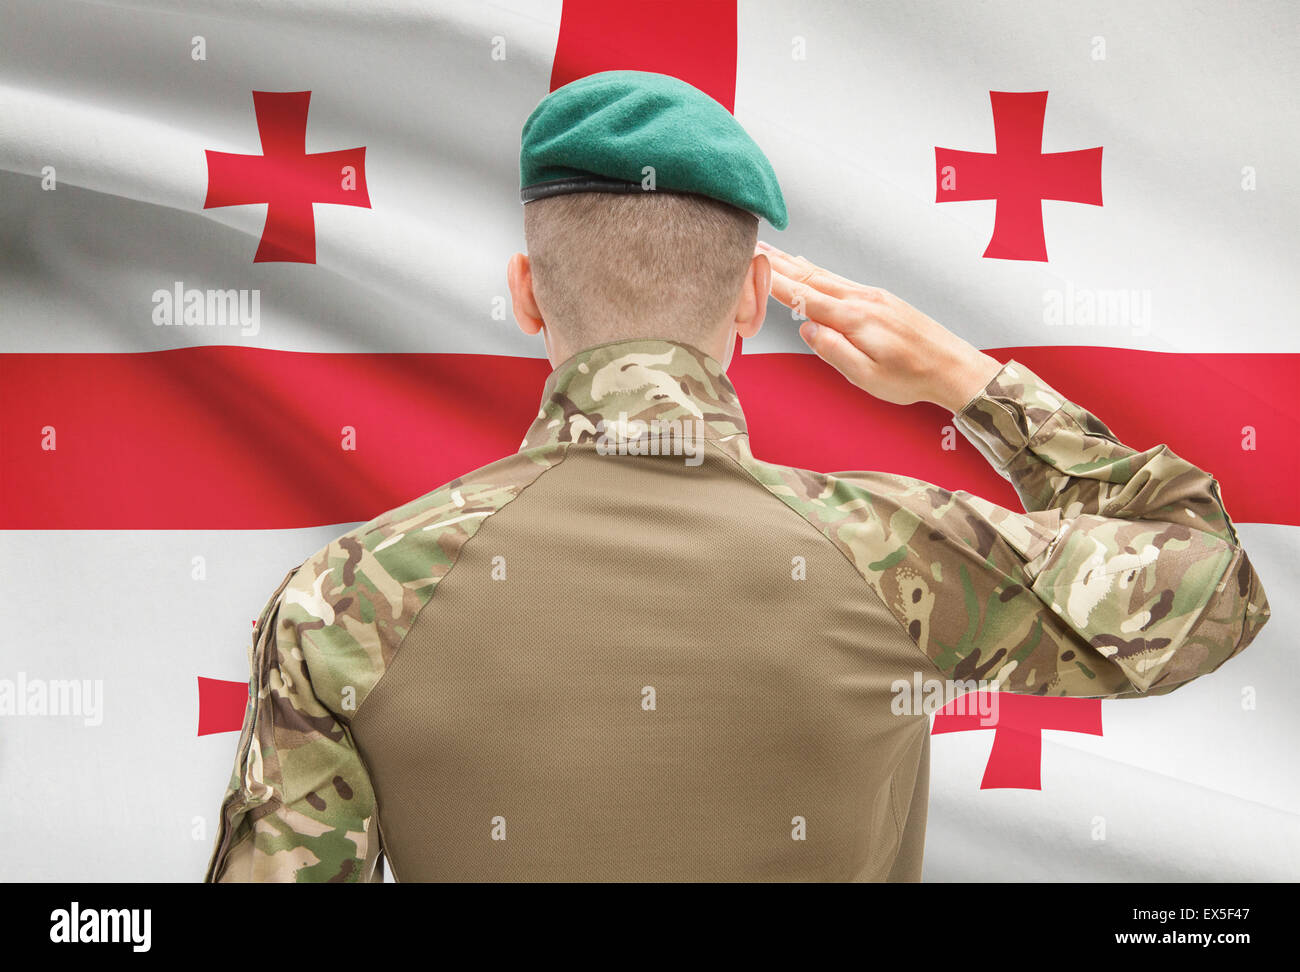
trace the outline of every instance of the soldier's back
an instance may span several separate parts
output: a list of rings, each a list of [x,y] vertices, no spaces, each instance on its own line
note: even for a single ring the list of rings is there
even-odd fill
[[[567,445],[458,545],[453,565],[417,617],[387,671],[352,719],[352,732],[374,782],[385,848],[399,880],[577,880],[884,879],[895,862],[926,749],[928,720],[891,714],[891,684],[918,669],[918,650],[843,554],[711,441],[691,467],[679,456],[602,455],[591,439]],[[520,456],[466,476],[460,493],[489,483],[507,469],[537,459]],[[910,822],[915,848],[905,876],[919,878],[925,798]]]

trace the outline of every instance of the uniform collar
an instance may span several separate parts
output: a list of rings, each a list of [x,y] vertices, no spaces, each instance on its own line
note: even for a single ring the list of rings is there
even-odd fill
[[[692,345],[661,339],[643,339],[613,342],[586,349],[564,361],[547,377],[540,408],[519,450],[563,443],[593,442],[599,446],[612,440],[634,441],[647,435],[662,438],[680,427],[680,434],[699,436],[734,452],[747,448],[747,428],[737,394],[719,362]]]

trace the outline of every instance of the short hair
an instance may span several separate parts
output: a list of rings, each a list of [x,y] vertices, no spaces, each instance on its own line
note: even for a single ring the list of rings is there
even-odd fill
[[[647,191],[630,193],[585,192],[558,195],[531,201],[524,206],[524,230],[537,302],[552,332],[574,350],[631,337],[662,338],[698,346],[715,332],[737,300],[757,239],[758,219],[754,215],[711,198],[692,194]]]

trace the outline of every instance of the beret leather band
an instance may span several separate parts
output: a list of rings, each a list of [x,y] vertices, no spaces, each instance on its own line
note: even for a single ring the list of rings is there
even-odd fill
[[[522,203],[526,203],[539,199],[562,194],[586,192],[599,192],[628,193],[644,191],[658,191],[644,189],[641,183],[594,175],[576,176],[550,180],[521,188],[520,197]]]

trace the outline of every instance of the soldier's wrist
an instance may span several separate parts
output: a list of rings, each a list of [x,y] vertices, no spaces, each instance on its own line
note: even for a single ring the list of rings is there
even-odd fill
[[[934,396],[929,400],[958,415],[985,391],[990,382],[998,375],[1003,366],[1001,362],[985,353],[972,348],[972,353],[953,363],[938,376]]]

